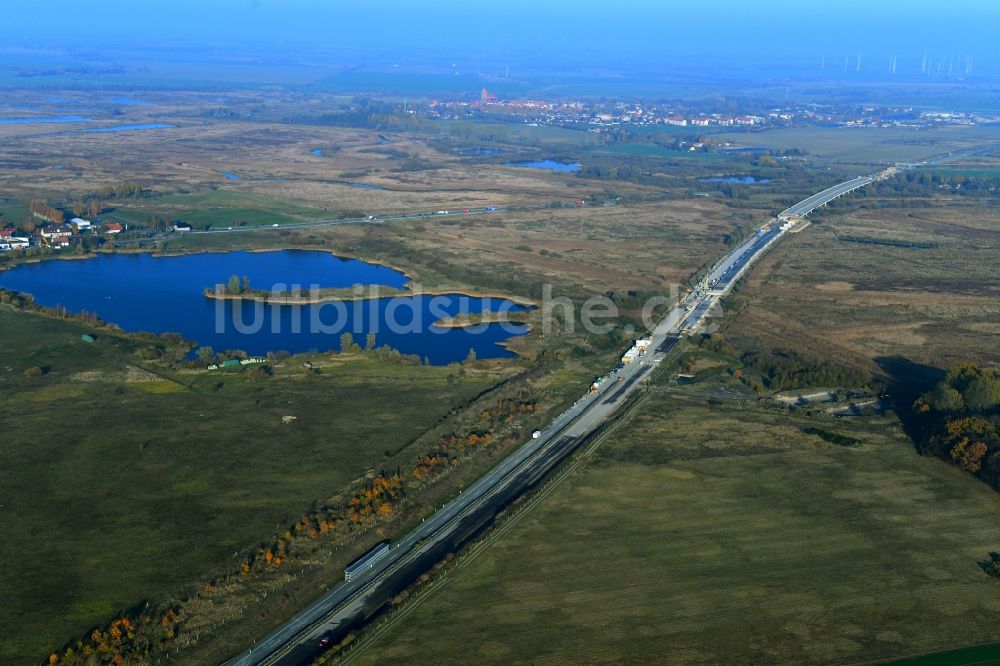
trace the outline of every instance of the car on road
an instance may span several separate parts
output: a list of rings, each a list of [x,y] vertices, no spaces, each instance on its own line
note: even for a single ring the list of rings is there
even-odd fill
[[[467,208],[463,208],[463,210],[462,212],[466,214],[471,213],[471,209]]]
[[[321,650],[326,650],[332,646],[332,636],[329,634],[324,634],[320,639],[317,644],[317,648]]]
[[[435,213],[438,215],[448,215],[449,213],[449,211],[445,210],[440,210]]]
[[[483,209],[487,212],[494,212],[498,210],[499,209],[495,206],[488,206]]]

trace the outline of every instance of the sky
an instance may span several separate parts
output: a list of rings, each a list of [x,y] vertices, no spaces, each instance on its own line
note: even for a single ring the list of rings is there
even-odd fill
[[[995,0],[847,0],[824,2],[772,0],[703,2],[664,0],[228,0],[41,0],[4,7],[4,33],[8,44],[85,47],[92,44],[236,44],[242,50],[273,57],[289,49],[343,49],[363,53],[451,59],[574,60],[583,67],[658,66],[675,59],[713,57],[740,60],[745,63],[805,60],[842,67],[845,55],[855,62],[859,51],[864,65],[886,68],[892,55],[897,55],[899,72],[921,70],[925,52],[932,62],[971,59],[979,72],[993,69],[1000,58],[993,46],[1000,29],[1000,3]]]

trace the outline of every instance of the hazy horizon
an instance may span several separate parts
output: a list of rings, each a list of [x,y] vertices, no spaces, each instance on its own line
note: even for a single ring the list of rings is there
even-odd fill
[[[958,0],[943,11],[940,4],[925,0],[877,6],[857,0],[847,0],[832,7],[808,7],[792,2],[759,2],[752,5],[724,0],[709,8],[625,0],[612,7],[593,1],[538,3],[516,0],[495,4],[443,0],[418,6],[398,0],[378,0],[361,5],[313,0],[183,0],[142,6],[141,12],[124,0],[100,0],[86,5],[70,0],[49,0],[44,22],[35,6],[6,8],[7,40],[0,53],[0,63],[26,48],[34,52],[51,49],[80,58],[109,57],[136,46],[153,51],[179,45],[208,48],[233,47],[233,52],[268,59],[304,61],[312,53],[364,61],[383,59],[466,68],[485,65],[544,68],[548,64],[600,72],[638,72],[672,70],[722,60],[742,69],[792,68],[805,71],[890,76],[892,56],[896,57],[896,76],[945,75],[961,76],[969,71],[981,78],[997,75],[999,57],[991,47],[1000,19],[1000,7],[984,1]]]

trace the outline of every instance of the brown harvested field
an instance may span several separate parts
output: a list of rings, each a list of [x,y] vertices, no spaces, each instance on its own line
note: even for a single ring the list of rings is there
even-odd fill
[[[949,200],[946,205],[915,209],[863,210],[841,216],[818,218],[809,228],[784,240],[752,273],[742,293],[751,305],[730,327],[730,334],[755,337],[769,346],[841,354],[857,359],[874,359],[881,356],[902,355],[913,361],[943,367],[968,358],[986,363],[1000,363],[1000,353],[995,336],[1000,330],[1000,275],[997,271],[997,258],[1000,254],[1000,219],[993,210]]]
[[[667,292],[671,285],[683,281],[705,263],[725,252],[724,235],[741,222],[733,211],[715,201],[697,200],[655,202],[608,207],[564,208],[504,212],[461,218],[428,218],[369,227],[333,227],[310,231],[308,235],[349,251],[372,238],[390,239],[406,247],[406,256],[388,258],[390,262],[399,264],[425,286],[468,287],[458,275],[435,275],[435,260],[480,271],[516,271],[528,281],[553,283],[554,288],[565,287],[600,293],[610,290],[651,290]]]
[[[108,107],[106,103],[81,97],[75,105],[51,106],[35,112],[36,118],[73,114],[92,118],[92,122],[33,124],[0,124],[0,191],[9,197],[71,199],[120,181],[136,181],[159,194],[216,189],[265,197],[318,211],[358,210],[379,214],[486,206],[543,205],[555,200],[569,202],[605,187],[570,175],[509,167],[438,150],[429,144],[432,136],[393,132],[387,144],[376,130],[213,117],[218,101],[191,93],[180,100],[159,100],[147,106]],[[249,107],[279,115],[297,113],[298,107],[286,99],[258,96],[243,101]],[[151,123],[172,125],[160,128],[106,132],[92,131],[119,126]],[[620,193],[644,191],[641,186],[618,184]],[[351,183],[363,183],[383,190],[351,187]],[[155,213],[155,202],[141,202],[142,206]]]

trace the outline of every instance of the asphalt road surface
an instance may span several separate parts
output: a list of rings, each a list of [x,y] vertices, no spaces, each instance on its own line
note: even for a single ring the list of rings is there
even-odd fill
[[[611,373],[596,391],[585,395],[544,429],[538,439],[531,439],[402,538],[371,569],[350,582],[340,581],[294,617],[225,663],[229,666],[255,666],[259,664],[309,664],[321,651],[319,644],[324,637],[334,642],[364,620],[448,552],[452,552],[487,525],[496,513],[539,481],[577,447],[585,437],[610,418],[643,386],[643,381],[677,343],[681,330],[697,331],[712,308],[730,289],[735,279],[787,231],[777,219],[720,260],[708,275],[726,276],[714,289],[693,291],[664,317],[651,334],[650,351]],[[805,199],[781,214],[802,216],[830,200],[872,182],[870,177],[853,179]],[[430,213],[383,219],[434,215]]]
[[[768,244],[777,238],[781,233],[781,226],[772,222],[768,227],[763,228],[760,232],[744,241],[740,246],[725,256],[709,275],[709,285],[712,289],[723,291],[742,274],[744,268],[750,264]]]

